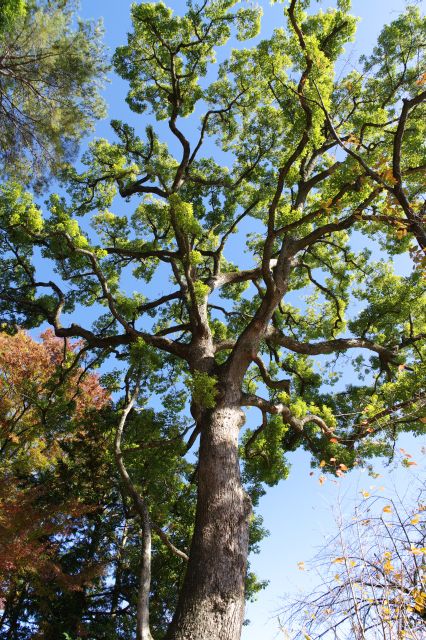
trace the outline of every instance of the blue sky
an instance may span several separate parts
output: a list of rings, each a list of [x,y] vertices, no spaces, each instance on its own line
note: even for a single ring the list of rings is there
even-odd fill
[[[310,574],[297,569],[297,562],[309,560],[333,528],[331,508],[336,502],[339,495],[344,497],[344,504],[350,506],[360,495],[360,490],[384,486],[384,493],[392,494],[396,486],[403,493],[422,467],[419,439],[407,437],[400,444],[411,453],[420,465],[413,471],[400,468],[391,470],[378,462],[377,471],[383,476],[375,481],[365,473],[354,471],[344,478],[333,480],[329,477],[323,486],[318,483],[318,472],[310,476],[309,456],[301,450],[288,457],[293,465],[289,479],[269,491],[261,501],[260,512],[264,519],[264,526],[272,533],[261,545],[261,555],[252,558],[252,565],[261,579],[270,579],[269,587],[260,594],[256,603],[248,605],[247,616],[252,622],[243,632],[243,640],[272,640],[280,636],[274,614],[281,605],[284,593],[295,593],[299,587],[309,588],[314,579]],[[356,42],[348,46],[341,63],[348,72],[355,65],[361,54],[370,51],[383,24],[392,20],[405,6],[404,0],[353,0],[353,13],[361,17]],[[85,17],[103,18],[106,42],[112,54],[116,46],[126,43],[126,34],[130,29],[129,11],[130,3],[124,0],[82,0],[81,14]],[[108,119],[99,123],[95,135],[110,138],[109,118],[118,118],[130,123],[143,133],[146,119],[131,113],[124,100],[128,85],[111,73],[111,81],[105,92],[109,110]],[[261,2],[264,12],[262,36],[266,36],[281,23],[283,6],[279,4],[271,5]],[[168,4],[178,12],[183,12],[184,3],[180,0]],[[327,0],[319,4],[325,8],[333,3]],[[226,48],[221,55],[226,55]]]

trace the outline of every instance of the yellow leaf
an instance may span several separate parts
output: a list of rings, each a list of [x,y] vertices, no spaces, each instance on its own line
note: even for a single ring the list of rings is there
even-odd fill
[[[326,464],[325,460],[321,460],[320,464],[319,465],[322,469]]]
[[[305,564],[302,560],[301,562],[298,562],[297,565],[298,569],[302,571],[305,570]]]
[[[419,515],[417,515],[411,519],[411,524],[415,525],[416,524],[420,521]]]
[[[361,493],[364,498],[366,498],[370,497],[370,493],[368,491],[362,490]]]
[[[421,555],[426,553],[426,547],[418,547],[418,548],[413,545],[411,545],[410,551],[415,555]]]
[[[10,433],[8,437],[14,444],[18,444],[20,442],[20,438],[15,434],[14,433]]]
[[[394,570],[394,568],[389,559],[387,561],[383,563],[383,567],[385,574],[387,574]]]
[[[384,513],[392,513],[392,509],[390,505],[388,505],[384,507],[383,510]]]

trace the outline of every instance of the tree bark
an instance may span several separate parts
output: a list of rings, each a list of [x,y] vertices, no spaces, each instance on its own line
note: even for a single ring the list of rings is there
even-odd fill
[[[248,551],[249,521],[251,513],[251,501],[241,486],[238,452],[238,437],[240,428],[244,422],[244,415],[238,404],[222,403],[202,418],[198,480],[198,496],[196,518],[187,571],[176,612],[167,634],[167,640],[239,640],[244,616],[244,589]]]

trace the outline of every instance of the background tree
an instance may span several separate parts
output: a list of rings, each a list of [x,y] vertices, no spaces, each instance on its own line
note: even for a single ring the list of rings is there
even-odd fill
[[[273,485],[289,473],[284,453],[303,447],[312,454],[313,462],[338,475],[376,455],[391,455],[395,438],[404,430],[424,431],[424,336],[421,267],[404,277],[393,273],[392,257],[422,243],[417,230],[390,185],[408,194],[417,220],[424,179],[424,65],[424,21],[413,7],[386,29],[386,46],[377,47],[364,72],[335,79],[334,65],[356,29],[345,0],[326,13],[305,13],[308,3],[292,0],[285,9],[285,27],[251,48],[233,50],[212,79],[214,51],[234,33],[242,40],[256,36],[260,23],[259,9],[237,9],[235,0],[189,4],[187,14],[178,17],[161,3],[132,6],[133,32],[115,55],[116,70],[129,81],[128,103],[137,114],[149,107],[157,120],[166,120],[173,140],[168,146],[150,124],[143,139],[125,123],[113,121],[117,141],[94,140],[85,156],[86,172],[69,171],[69,197],[51,196],[45,218],[18,184],[3,185],[0,198],[3,257],[1,264],[1,312],[5,321],[33,326],[47,319],[58,337],[81,337],[89,350],[116,358],[122,372],[132,370],[144,381],[141,402],[163,418],[158,422],[142,421],[149,446],[135,452],[135,458],[150,450],[152,468],[162,463],[166,443],[173,442],[173,480],[143,470],[137,487],[144,492],[152,520],[161,520],[164,485],[180,486],[183,496],[197,481],[197,506],[184,581],[176,591],[177,606],[166,636],[169,640],[217,638],[237,640],[242,628],[251,510],[266,484]],[[198,465],[191,479],[177,463],[199,440]],[[91,325],[78,322],[72,313],[80,304],[94,307],[98,319]],[[50,280],[39,277],[33,256],[38,250],[57,275]],[[185,504],[177,499],[165,518],[170,528],[185,517]],[[242,432],[247,406],[259,409],[261,426]],[[343,368],[359,379],[346,388],[332,389]],[[362,243],[379,242],[382,252],[375,259]],[[200,130],[192,111],[204,107]],[[246,239],[250,263],[238,249]],[[77,214],[91,216],[91,226],[77,220]],[[189,407],[195,426],[186,433]],[[404,112],[405,100],[416,102]],[[120,216],[109,209],[121,205]],[[219,148],[205,147],[208,140]]]
[[[57,173],[62,163],[75,157],[80,139],[92,129],[94,120],[105,115],[104,103],[98,92],[103,83],[107,67],[101,42],[102,32],[101,25],[76,19],[76,4],[73,0],[39,1],[8,0],[1,5],[0,26],[0,164],[3,176],[15,176],[38,187],[52,174]]]
[[[287,631],[287,637],[296,639],[339,638],[398,640],[405,638],[421,640],[425,637],[426,603],[426,573],[425,569],[426,549],[426,524],[423,483],[417,483],[422,485],[415,500],[409,504],[406,496],[402,503],[397,496],[369,495],[367,491],[362,491],[364,499],[359,503],[350,519],[338,513],[338,533],[330,539],[312,562],[312,568],[321,579],[321,583],[315,591],[299,598],[287,607],[282,619],[295,631]]]

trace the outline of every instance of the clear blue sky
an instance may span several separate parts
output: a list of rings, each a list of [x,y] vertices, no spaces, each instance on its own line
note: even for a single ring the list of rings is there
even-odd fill
[[[298,587],[309,587],[312,576],[297,569],[297,562],[309,560],[333,528],[331,510],[339,494],[345,496],[345,504],[350,505],[361,489],[383,486],[387,492],[394,492],[396,484],[403,493],[412,480],[413,473],[418,473],[422,466],[420,449],[421,444],[417,439],[407,437],[401,444],[413,454],[419,464],[415,472],[400,469],[391,473],[378,463],[378,470],[384,476],[374,481],[365,473],[353,472],[341,480],[328,479],[322,487],[318,482],[318,473],[310,477],[309,457],[301,451],[291,455],[292,470],[289,479],[269,491],[261,502],[260,511],[264,519],[264,524],[271,534],[261,545],[261,555],[252,558],[252,565],[261,579],[270,579],[270,586],[260,594],[256,603],[248,605],[247,616],[252,622],[244,631],[242,640],[272,640],[280,636],[274,614],[281,604],[281,599],[285,593],[295,593]],[[370,51],[383,24],[393,19],[405,6],[404,0],[353,0],[353,13],[361,17],[356,42],[348,46],[344,58],[347,69],[355,65],[360,54]],[[82,0],[81,12],[84,17],[103,18],[105,27],[105,37],[112,54],[116,46],[125,43],[130,26],[129,14],[130,2],[123,0]],[[124,102],[128,85],[111,73],[111,82],[104,93],[109,106],[108,120],[98,124],[96,135],[110,138],[109,119],[118,118],[128,122],[143,132],[146,123],[142,117],[131,113]],[[279,4],[272,6],[265,2],[261,2],[264,12],[262,35],[266,36],[281,23],[283,6]],[[178,12],[183,11],[184,3],[180,0],[168,3]],[[333,4],[331,0],[326,0],[321,3],[324,8]]]

